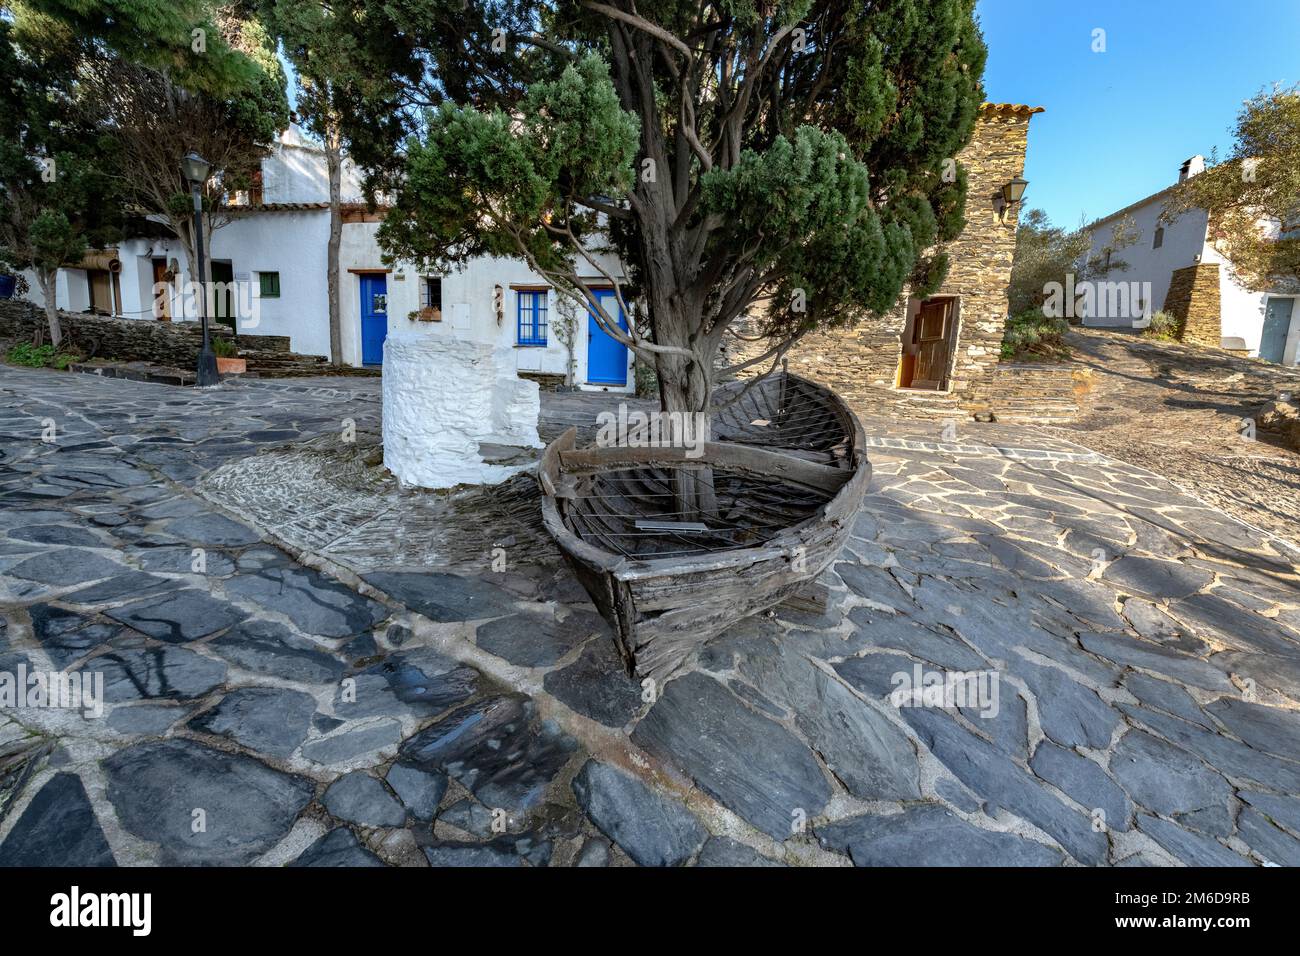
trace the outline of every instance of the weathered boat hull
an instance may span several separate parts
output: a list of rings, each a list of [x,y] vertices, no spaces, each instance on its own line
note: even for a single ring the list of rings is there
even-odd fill
[[[871,477],[860,423],[836,395],[790,375],[807,400],[808,388],[818,389],[844,430],[842,441],[818,441],[834,451],[803,449],[805,458],[743,443],[748,436],[736,435],[737,441],[708,443],[702,460],[691,462],[660,449],[576,449],[573,429],[546,448],[538,471],[543,490],[543,520],[581,584],[611,628],[626,671],[638,679],[667,677],[701,644],[740,620],[781,603],[801,591],[837,558],[848,536]],[[580,482],[590,491],[600,476],[634,476],[641,487],[656,474],[635,469],[709,468],[724,507],[755,506],[741,492],[728,498],[726,478],[738,476],[732,483],[754,482],[769,509],[780,509],[783,490],[819,503],[805,516],[750,547],[734,547],[705,553],[649,557],[617,552],[587,526],[608,515],[578,513],[584,497],[574,490]],[[586,531],[593,540],[585,540],[574,528]],[[591,494],[592,499],[610,498],[611,494]],[[598,525],[607,532],[610,520]]]

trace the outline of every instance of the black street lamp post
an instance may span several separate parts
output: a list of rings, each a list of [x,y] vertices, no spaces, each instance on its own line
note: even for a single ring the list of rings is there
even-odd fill
[[[202,387],[214,385],[219,381],[215,355],[211,347],[207,309],[207,289],[203,241],[201,189],[209,174],[211,165],[194,152],[190,152],[182,160],[181,166],[183,175],[190,183],[193,202],[194,229],[198,288],[199,286],[198,307],[202,329],[202,343],[196,373],[196,385]]]

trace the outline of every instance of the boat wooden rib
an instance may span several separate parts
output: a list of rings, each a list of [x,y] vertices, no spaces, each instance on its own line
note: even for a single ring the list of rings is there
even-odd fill
[[[576,447],[576,429],[569,429],[545,449],[537,472],[543,493],[543,520],[581,584],[612,629],[625,668],[632,677],[662,679],[674,671],[698,645],[740,620],[796,596],[836,558],[849,534],[871,477],[861,425],[840,398],[828,389],[783,371],[756,382],[731,382],[714,392],[710,432],[702,452],[685,447],[637,447],[635,442],[610,447]]]

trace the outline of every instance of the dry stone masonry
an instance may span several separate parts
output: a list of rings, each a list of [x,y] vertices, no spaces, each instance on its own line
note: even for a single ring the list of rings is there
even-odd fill
[[[955,158],[968,177],[966,224],[959,236],[945,247],[951,262],[949,275],[936,295],[958,297],[958,327],[951,361],[950,392],[959,399],[970,399],[998,365],[1008,305],[1007,292],[1015,247],[1016,215],[1009,215],[1005,223],[998,219],[1003,185],[1023,172],[1030,117],[1041,110],[1017,104],[984,104],[971,143]],[[905,291],[895,308],[883,316],[865,316],[852,326],[808,336],[789,354],[790,370],[828,385],[851,401],[866,398],[874,389],[893,387],[896,383],[907,321],[907,296]],[[727,363],[759,354],[768,347],[762,341],[731,346]]]

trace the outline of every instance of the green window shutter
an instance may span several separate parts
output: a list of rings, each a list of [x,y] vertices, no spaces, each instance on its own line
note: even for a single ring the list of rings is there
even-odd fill
[[[264,298],[280,296],[280,277],[278,272],[259,272],[260,290],[260,296]]]

